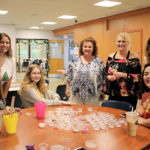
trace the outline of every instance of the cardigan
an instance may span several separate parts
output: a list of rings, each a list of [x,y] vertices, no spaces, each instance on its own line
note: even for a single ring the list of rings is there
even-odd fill
[[[44,94],[45,98],[40,97],[35,88],[28,87],[26,91],[22,94],[20,96],[22,103],[24,108],[33,107],[35,102],[38,101],[44,101],[42,102],[47,103],[45,104],[49,106],[52,105],[60,105],[59,95],[54,92],[49,90]]]

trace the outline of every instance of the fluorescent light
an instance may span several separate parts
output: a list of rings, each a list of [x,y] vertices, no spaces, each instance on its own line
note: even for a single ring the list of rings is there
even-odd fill
[[[99,2],[93,5],[99,6],[106,7],[111,7],[122,4],[121,2],[109,1],[106,0]]]
[[[57,18],[66,19],[71,19],[76,18],[76,16],[64,15],[60,16]]]
[[[40,29],[40,27],[38,26],[32,26],[34,27],[30,27],[30,29]]]
[[[52,25],[56,24],[56,22],[43,22],[40,24]]]
[[[9,11],[1,10],[0,9],[0,14],[3,15],[7,14],[8,12]]]

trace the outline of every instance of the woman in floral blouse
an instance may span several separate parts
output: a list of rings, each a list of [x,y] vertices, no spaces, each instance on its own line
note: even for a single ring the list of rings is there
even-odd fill
[[[86,105],[99,105],[99,101],[100,95],[102,88],[105,83],[104,73],[105,69],[105,68],[104,64],[102,60],[96,56],[97,54],[97,49],[96,42],[93,38],[89,37],[90,38],[85,39],[81,42],[79,52],[80,52],[80,56],[77,57],[70,63],[69,68],[67,74],[67,82],[66,93],[67,97],[70,97],[70,101],[71,101],[77,104]],[[70,93],[70,86],[71,87],[71,95]]]
[[[109,98],[110,100],[125,101],[131,103],[135,110],[137,102],[138,94],[139,77],[141,73],[141,67],[138,55],[135,53],[130,51],[129,49],[131,44],[131,40],[129,36],[126,32],[122,33],[119,33],[117,36],[117,41],[116,39],[118,50],[118,51],[109,55],[107,62],[106,68],[107,76],[107,93],[109,96],[108,100]]]
[[[149,94],[149,98],[146,99],[136,111],[138,112],[140,116],[138,122],[138,123],[145,126],[150,127],[150,63],[149,63],[145,65],[142,76],[141,83],[142,87],[141,91],[142,89],[142,94],[144,94],[144,92],[148,92],[146,93]]]

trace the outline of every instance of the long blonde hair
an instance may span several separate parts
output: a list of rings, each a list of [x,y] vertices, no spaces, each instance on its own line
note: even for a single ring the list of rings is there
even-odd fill
[[[22,94],[26,91],[28,86],[35,88],[38,88],[41,93],[43,94],[47,91],[47,87],[45,81],[43,73],[41,69],[38,65],[34,64],[32,65],[31,65],[28,67],[25,75],[21,85],[21,89],[19,93]],[[31,79],[31,72],[32,72],[34,68],[35,68],[39,69],[41,74],[41,78],[38,83],[37,82],[35,86],[35,84]]]

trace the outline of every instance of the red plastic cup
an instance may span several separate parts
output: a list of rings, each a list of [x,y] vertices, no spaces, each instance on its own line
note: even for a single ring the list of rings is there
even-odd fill
[[[34,105],[35,107],[37,118],[38,119],[43,119],[45,115],[45,111],[46,105],[45,103],[41,101],[37,101]]]

